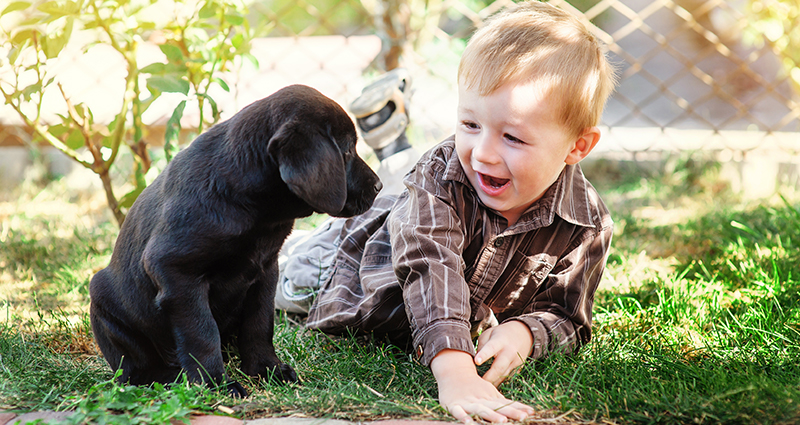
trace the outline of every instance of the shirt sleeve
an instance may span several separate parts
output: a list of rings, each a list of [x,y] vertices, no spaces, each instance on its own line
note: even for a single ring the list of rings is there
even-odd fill
[[[507,319],[521,321],[528,325],[534,338],[534,348],[530,357],[536,359],[544,357],[554,351],[573,352],[591,339],[592,308],[595,293],[603,272],[613,232],[613,225],[609,223],[599,231],[592,228],[586,228],[583,234],[557,262],[545,280],[542,290],[537,293],[526,307],[522,315]]]
[[[442,179],[445,167],[444,159],[430,154],[406,178],[407,192],[395,206],[389,218],[394,272],[403,291],[404,303],[411,327],[414,347],[421,362],[427,366],[442,349],[453,349],[475,354],[470,335],[470,293],[464,277],[465,264],[462,255],[465,240],[462,220],[458,216],[458,201],[451,191],[453,183]]]

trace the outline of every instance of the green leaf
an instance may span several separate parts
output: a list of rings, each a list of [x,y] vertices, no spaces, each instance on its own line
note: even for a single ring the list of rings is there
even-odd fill
[[[144,189],[144,187],[137,187],[130,192],[124,195],[119,201],[120,207],[125,208],[130,208],[141,193]],[[137,407],[138,403],[117,402],[113,404],[119,404],[118,408],[121,410],[128,410],[132,407]],[[113,403],[109,403],[109,407],[113,407],[111,405]]]
[[[49,59],[57,57],[68,41],[72,31],[71,22],[66,29],[62,33],[58,33],[52,37],[48,37],[42,40],[42,47],[46,57]]]
[[[231,38],[231,42],[232,46],[238,50],[239,50],[244,43],[244,36],[242,33],[238,33]]]
[[[5,8],[0,12],[0,16],[16,11],[28,9],[31,5],[31,3],[26,1],[16,1],[11,3]]]
[[[66,133],[69,129],[69,127],[65,125],[62,123],[63,124],[58,124],[49,126],[48,128],[48,132],[54,136],[58,137]]]
[[[158,62],[147,65],[139,70],[140,73],[159,75],[170,74],[178,74],[182,75],[186,73],[186,67],[185,63],[163,63]]]
[[[215,100],[206,94],[198,94],[198,97],[207,100],[212,110],[212,115],[214,120],[217,120],[219,116],[219,112],[217,104]]]
[[[250,62],[257,70],[260,66],[258,59],[252,54],[250,53],[244,53],[246,54],[241,55]]]
[[[39,11],[53,15],[59,15],[63,16],[63,12],[61,6],[55,1],[48,1],[38,6],[37,8]]]
[[[107,129],[110,134],[114,132],[118,123],[120,119],[120,115],[116,115],[112,121],[108,124]]]
[[[82,133],[77,129],[73,129],[69,134],[69,135],[65,141],[65,144],[72,149],[75,150],[85,145],[85,140]]]
[[[219,7],[215,3],[211,2],[206,2],[204,6],[199,11],[198,17],[203,20],[209,19],[215,16]]]
[[[102,138],[101,143],[103,147],[111,149],[113,144],[114,139],[113,136],[106,136]]]
[[[206,97],[209,102],[210,107],[211,105],[212,111],[212,115],[215,121],[219,119],[219,112],[218,107],[216,101],[212,98],[208,96],[206,96]]]
[[[171,160],[177,150],[177,148],[181,127],[180,121],[182,117],[186,104],[186,101],[181,101],[176,107],[166,125],[164,147],[164,152],[168,162]]]
[[[229,87],[225,81],[218,77],[215,77],[211,80],[214,82],[218,84],[224,91],[229,92],[230,92],[230,88]]]
[[[38,6],[37,9],[42,12],[46,13],[54,17],[60,17],[68,15],[72,15],[76,14],[80,12],[80,7],[77,3],[72,1],[68,1],[62,5],[55,1],[48,1]]]
[[[25,28],[30,26],[34,26],[43,23],[43,19],[41,14],[34,14],[27,18],[16,24],[16,28]]]
[[[18,46],[23,44],[33,39],[34,33],[39,32],[34,29],[28,28],[18,32],[12,37],[11,41],[12,45]]]
[[[185,95],[189,93],[189,82],[185,80],[177,78],[173,76],[152,76],[147,79],[147,86],[149,89],[153,89],[160,92],[168,92],[181,93]]]
[[[10,64],[15,64],[20,52],[24,47],[23,47],[11,46],[13,47],[9,50],[8,59]]]
[[[156,62],[139,69],[139,73],[156,74],[163,74],[165,70],[166,66],[164,63]]]
[[[27,102],[31,100],[31,96],[36,93],[40,93],[42,88],[41,82],[37,82],[28,86],[24,89],[22,90],[22,94],[24,98]]]
[[[179,47],[172,44],[163,44],[159,46],[161,51],[165,54],[170,62],[181,62],[185,59],[183,53]]]
[[[237,26],[242,25],[244,21],[244,17],[240,15],[236,14],[225,14],[224,16],[224,20],[232,25]]]
[[[151,95],[145,99],[140,101],[140,113],[144,113],[153,103],[159,96],[157,95]]]
[[[81,9],[80,4],[77,2],[71,1],[67,1],[65,5],[65,10],[71,15],[77,14],[80,13]]]
[[[93,113],[90,108],[86,107],[85,103],[82,102],[75,105],[75,110],[78,116],[83,119],[88,119],[90,125],[93,123]]]

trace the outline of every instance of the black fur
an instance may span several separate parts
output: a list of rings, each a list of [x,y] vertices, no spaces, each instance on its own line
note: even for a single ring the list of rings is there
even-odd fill
[[[234,395],[245,396],[247,392],[237,382],[229,382],[224,372],[222,345],[235,342],[241,357],[241,370],[249,376],[270,377],[287,383],[298,380],[292,368],[279,360],[273,347],[274,297],[278,274],[277,253],[293,227],[294,219],[317,212],[346,217],[367,211],[381,187],[378,177],[355,153],[356,134],[353,122],[340,106],[311,87],[292,85],[244,108],[232,118],[209,129],[175,157],[156,180],[142,192],[124,220],[109,266],[95,274],[90,284],[92,329],[101,351],[112,369],[123,369],[119,381],[140,384],[173,382],[182,369],[193,382],[227,386]]]

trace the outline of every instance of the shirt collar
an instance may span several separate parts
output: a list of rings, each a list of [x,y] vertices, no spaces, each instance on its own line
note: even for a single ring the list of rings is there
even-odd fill
[[[593,217],[593,212],[597,209],[592,207],[592,198],[596,197],[594,190],[590,190],[590,184],[584,175],[579,165],[567,165],[551,188],[554,191],[551,210],[560,217],[566,221],[576,225],[587,227],[595,227],[595,219],[598,217]]]
[[[461,166],[456,149],[455,148],[454,135],[452,135],[441,144],[448,147],[451,149],[449,155],[446,159],[446,164],[444,174],[443,176],[444,180],[456,181],[465,184],[470,185],[470,184]]]

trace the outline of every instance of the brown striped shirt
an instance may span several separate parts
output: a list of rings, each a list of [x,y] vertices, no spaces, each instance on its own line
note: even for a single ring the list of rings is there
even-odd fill
[[[309,312],[307,327],[335,334],[350,332],[391,334],[411,331],[413,344],[421,361],[427,365],[440,350],[447,348],[475,354],[470,331],[494,315],[499,321],[520,320],[530,327],[534,340],[533,358],[539,358],[554,350],[571,351],[590,340],[593,298],[604,267],[614,228],[609,212],[578,166],[567,166],[554,184],[510,228],[502,216],[482,205],[461,167],[452,137],[427,152],[405,179],[406,189],[399,197],[379,198],[371,210],[346,222],[336,243],[338,247],[332,269]]]

